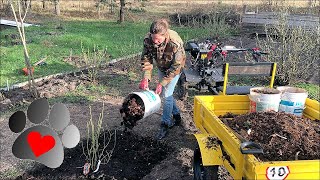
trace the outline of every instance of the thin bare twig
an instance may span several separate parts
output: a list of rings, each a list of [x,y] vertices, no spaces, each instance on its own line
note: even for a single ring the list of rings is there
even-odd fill
[[[298,160],[298,156],[300,152],[299,150],[295,155],[295,160]]]
[[[270,136],[275,137],[277,137],[275,136],[282,138],[282,139],[286,139],[287,141],[287,138],[276,133],[275,133]]]

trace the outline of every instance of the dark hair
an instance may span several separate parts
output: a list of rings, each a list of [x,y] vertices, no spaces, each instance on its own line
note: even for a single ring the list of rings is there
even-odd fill
[[[156,20],[151,24],[150,29],[150,33],[153,34],[159,34],[164,35],[166,32],[167,34],[167,32],[169,28],[169,24],[167,20],[163,19],[159,19],[157,20]]]

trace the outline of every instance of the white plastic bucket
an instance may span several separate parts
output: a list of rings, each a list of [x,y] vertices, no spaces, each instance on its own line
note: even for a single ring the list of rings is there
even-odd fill
[[[308,95],[307,91],[301,88],[289,87],[278,87],[279,90],[282,91],[281,99],[279,107],[279,111],[280,111],[296,115],[297,116],[301,117],[303,113],[303,111],[305,107],[305,102],[308,96]]]
[[[159,110],[161,106],[161,101],[160,96],[153,91],[148,90],[144,91],[138,92],[133,92],[128,95],[130,96],[134,94],[140,97],[142,100],[144,104],[145,109],[144,110],[144,115],[142,119],[143,119],[152,114],[158,111],[160,111]]]
[[[257,87],[255,88],[251,88],[250,91],[249,100],[250,98],[250,112],[259,112],[270,111],[274,111],[278,112],[280,100],[281,98],[281,94],[279,90],[263,87]],[[254,92],[254,90],[258,90],[262,91],[266,90],[271,93],[270,94],[266,94]]]

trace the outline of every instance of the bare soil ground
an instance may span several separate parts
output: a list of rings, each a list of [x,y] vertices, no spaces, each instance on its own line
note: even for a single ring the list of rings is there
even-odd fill
[[[178,101],[177,103],[182,111],[183,122],[181,126],[175,127],[169,131],[168,137],[160,142],[155,140],[155,136],[159,129],[161,114],[154,114],[145,119],[138,121],[136,126],[126,134],[122,133],[123,128],[119,125],[122,121],[119,110],[125,97],[131,92],[138,91],[138,79],[132,80],[129,74],[139,73],[140,69],[132,64],[140,65],[136,63],[137,59],[129,59],[126,61],[119,62],[107,67],[100,69],[98,84],[113,88],[106,88],[106,92],[99,95],[92,91],[85,92],[88,94],[94,95],[95,99],[89,100],[79,96],[75,102],[69,102],[65,95],[66,93],[76,91],[79,86],[89,87],[90,83],[84,74],[71,74],[51,79],[46,80],[38,84],[38,89],[42,97],[49,98],[51,108],[55,101],[63,102],[68,107],[71,117],[71,122],[79,128],[82,141],[86,140],[86,124],[89,119],[89,105],[91,105],[93,116],[97,118],[102,109],[102,103],[105,103],[105,117],[103,122],[103,126],[117,131],[117,142],[115,151],[109,163],[101,166],[101,170],[97,173],[88,177],[88,178],[123,179],[192,179],[192,170],[191,163],[193,154],[193,150],[196,144],[192,134],[196,131],[192,121],[191,106],[189,102]],[[65,162],[58,168],[53,170],[38,163],[27,160],[20,160],[14,157],[11,152],[11,148],[14,141],[18,135],[10,131],[8,127],[8,120],[12,112],[17,109],[24,110],[34,100],[30,96],[26,86],[4,93],[4,97],[8,98],[0,103],[1,112],[6,112],[1,115],[0,124],[1,130],[1,166],[0,177],[4,179],[8,177],[22,179],[46,179],[50,178],[63,179],[80,179],[86,178],[82,174],[82,167],[85,163],[85,158],[82,153],[81,141],[76,148],[70,149],[65,149]],[[29,121],[26,128],[33,126]]]

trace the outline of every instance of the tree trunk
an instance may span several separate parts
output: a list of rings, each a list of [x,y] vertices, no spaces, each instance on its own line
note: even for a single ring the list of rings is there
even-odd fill
[[[46,9],[46,2],[45,4],[46,0],[42,0],[42,8],[43,10]]]
[[[99,20],[101,16],[100,17],[101,10],[100,5],[101,7],[100,2],[101,1],[97,2],[97,6],[96,4],[98,15]]]
[[[25,11],[27,7],[26,4],[26,0],[22,0],[17,2],[21,4],[20,7],[22,7],[22,10]]]
[[[120,23],[124,22],[124,14],[125,0],[120,0]]]
[[[29,10],[28,10],[30,14],[32,11],[32,0],[26,0],[29,1]],[[28,6],[28,3],[27,4]]]
[[[100,5],[98,8],[98,18],[100,19],[101,18],[101,14]]]
[[[178,22],[180,27],[182,27],[181,20],[180,13],[177,13]]]
[[[24,0],[20,1],[21,3],[21,4],[23,11],[26,11],[27,8],[29,8],[29,13],[31,10],[31,6],[32,0]],[[30,7],[27,7],[28,6]]]
[[[60,5],[59,0],[55,0],[55,14],[58,16],[60,16]]]
[[[113,14],[114,14],[114,0],[111,0],[110,5],[110,13]]]

